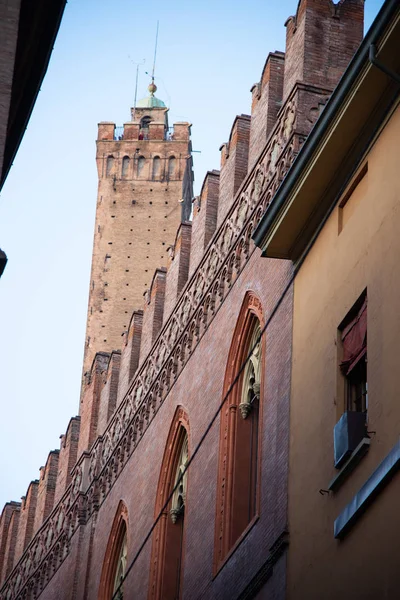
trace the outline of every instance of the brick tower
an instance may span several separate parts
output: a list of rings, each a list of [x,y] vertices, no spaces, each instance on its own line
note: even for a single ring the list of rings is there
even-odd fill
[[[179,223],[190,218],[192,191],[192,164],[191,157],[190,124],[186,122],[175,123],[173,127],[168,128],[168,109],[162,101],[155,97],[156,87],[153,81],[149,86],[149,96],[138,102],[135,108],[131,108],[131,121],[118,128],[112,122],[101,122],[98,127],[97,150],[96,157],[99,180],[84,357],[83,374],[89,371],[96,352],[110,352],[121,347],[121,335],[127,329],[133,308],[142,308],[144,294],[151,284],[151,279],[156,268],[167,265],[167,247],[173,243]]]

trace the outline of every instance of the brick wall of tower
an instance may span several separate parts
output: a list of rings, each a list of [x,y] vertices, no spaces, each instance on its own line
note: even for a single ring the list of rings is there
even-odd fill
[[[84,362],[84,372],[89,370],[96,351],[110,352],[121,347],[121,335],[127,331],[132,310],[142,308],[144,290],[149,288],[155,268],[168,265],[167,247],[174,243],[176,231],[181,219],[182,182],[189,150],[189,123],[175,124],[173,139],[163,139],[163,131],[150,132],[150,140],[138,140],[138,125],[132,122],[125,125],[126,136],[120,140],[114,140],[114,125],[109,123],[99,124],[99,138],[97,144],[97,161],[99,182],[92,262]],[[160,157],[160,169],[158,174],[154,172],[154,157]],[[129,164],[123,173],[123,157],[129,157]],[[107,159],[110,155],[114,157],[113,164],[107,170]],[[172,171],[170,157],[176,157]]]

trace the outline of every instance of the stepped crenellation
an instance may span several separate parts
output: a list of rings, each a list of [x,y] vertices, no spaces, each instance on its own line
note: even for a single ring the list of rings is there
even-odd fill
[[[282,104],[285,53],[276,51],[269,54],[265,63],[259,83],[254,84],[251,89],[252,99],[249,150],[249,157],[248,170],[251,170],[263,149],[267,139],[276,122],[277,116]]]
[[[170,258],[167,271],[165,298],[163,321],[167,320],[173,309],[180,294],[188,279],[189,274],[190,254],[191,250],[192,222],[184,222],[179,226],[174,243],[170,248]]]
[[[250,130],[251,116],[243,114],[235,117],[231,130],[228,142],[221,145],[220,149],[221,155],[218,208],[217,227],[223,222],[232,203],[234,197],[248,171],[248,159],[250,136]]]
[[[133,311],[128,328],[124,335],[124,342],[121,354],[121,359],[120,372],[118,386],[117,405],[120,404],[124,397],[131,381],[138,367],[139,363],[140,349],[143,321],[143,310]]]
[[[192,225],[192,240],[190,253],[189,278],[193,275],[216,229],[218,212],[219,186],[220,170],[213,170],[207,172],[203,182],[200,194],[193,202]]]
[[[361,0],[342,0],[336,5],[330,0],[300,0],[296,15],[286,22],[287,32],[286,53],[275,52],[268,55],[259,83],[252,87],[252,115],[239,115],[234,119],[228,143],[222,145],[220,171],[214,170],[206,174],[199,197],[194,201],[192,223],[181,221],[180,202],[174,203],[176,238],[169,255],[167,243],[160,244],[164,263],[147,274],[144,305],[124,295],[116,304],[122,307],[122,321],[113,325],[113,344],[91,346],[90,359],[82,389],[80,417],[72,419],[59,451],[51,452],[38,482],[33,482],[28,490],[31,500],[37,494],[34,523],[30,534],[23,535],[18,523],[26,522],[28,502],[6,504],[0,520],[0,566],[4,579],[12,572],[2,591],[7,598],[14,598],[31,584],[39,594],[44,584],[57,570],[70,551],[70,541],[79,524],[95,512],[107,496],[134,450],[255,250],[252,234],[293,162],[362,37]],[[112,271],[117,276],[116,246],[120,233],[128,249],[134,236],[122,234],[118,228],[140,213],[117,212],[123,200],[129,197],[129,210],[138,209],[148,222],[153,201],[136,193],[154,179],[149,160],[155,158],[150,143],[170,144],[157,164],[158,202],[164,203],[165,188],[171,184],[171,154],[179,142],[183,146],[173,165],[177,178],[173,194],[180,197],[184,169],[188,165],[190,124],[176,122],[172,131],[167,127],[165,107],[158,107],[154,122],[143,128],[144,108],[137,109],[118,136],[113,122],[99,123],[97,158],[100,183],[95,238],[95,249],[101,274],[90,292],[88,325],[98,318],[99,327],[111,322],[112,314],[109,290]],[[136,263],[145,262],[148,255],[141,251]],[[319,35],[314,37],[311,33],[322,19]],[[111,217],[107,227],[102,226],[106,215]],[[126,283],[134,280],[131,271]],[[111,219],[121,217],[117,225]]]

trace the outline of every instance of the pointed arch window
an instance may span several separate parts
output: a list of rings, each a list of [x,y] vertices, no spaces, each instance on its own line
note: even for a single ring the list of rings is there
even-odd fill
[[[172,179],[175,173],[176,161],[176,160],[174,156],[170,156],[168,160],[168,178],[171,179]]]
[[[160,177],[161,169],[161,160],[159,156],[155,156],[153,160],[153,171],[152,173],[153,179],[159,178]]]
[[[110,155],[110,156],[107,157],[106,166],[106,176],[108,176],[112,173],[114,165],[114,157]]]
[[[127,563],[128,540],[127,539],[127,510],[125,504],[121,501],[118,507],[117,512],[112,527],[104,559],[99,590],[99,600],[124,600],[124,586],[123,582],[126,571]]]
[[[143,174],[143,172],[145,164],[145,157],[143,156],[139,156],[137,166],[137,170],[138,176],[144,175]]]
[[[126,525],[124,528],[125,530],[122,541],[121,540],[119,554],[116,560],[115,571],[114,583],[111,598],[114,600],[123,600],[123,582],[126,570],[127,556],[127,536]]]
[[[141,119],[140,124],[141,129],[146,129],[148,130],[150,122],[151,122],[151,118],[148,116],[146,116]]]
[[[149,600],[178,600],[181,596],[183,564],[184,529],[187,492],[187,474],[185,470],[189,457],[188,426],[187,414],[180,406],[176,413],[167,441],[158,487],[155,516],[164,508],[163,514],[153,534],[153,539],[149,594]],[[176,486],[176,488],[166,508],[165,507],[168,498]]]
[[[122,177],[128,177],[129,165],[130,160],[128,156],[124,156],[122,162]]]
[[[260,338],[262,323],[261,303],[251,292],[246,297],[238,319],[228,359],[224,385],[224,396],[240,371],[242,364],[249,358],[235,385],[227,399],[221,414],[221,420],[216,519],[214,567],[216,573],[256,519],[258,512],[260,416],[262,393],[262,344]]]

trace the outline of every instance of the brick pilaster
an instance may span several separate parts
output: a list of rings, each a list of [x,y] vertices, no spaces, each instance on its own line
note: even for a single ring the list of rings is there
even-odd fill
[[[86,376],[86,380],[84,384],[83,394],[81,400],[81,407],[80,411],[81,423],[78,450],[78,459],[82,452],[89,449],[97,434],[98,416],[101,391],[103,387],[103,374],[107,367],[110,355],[111,354],[98,352],[95,356],[90,373]]]
[[[121,358],[119,379],[117,399],[117,405],[121,402],[127,391],[131,380],[139,364],[139,360],[141,340],[143,320],[143,310],[138,311],[134,311],[131,318],[128,330],[125,335],[125,344],[122,350]]]
[[[217,222],[219,191],[219,184],[220,172],[216,170],[207,172],[205,177],[199,197],[194,202],[192,222],[192,238],[190,258],[189,277],[191,277],[201,260],[205,250],[216,229]]]
[[[164,315],[164,322],[167,320],[176,303],[177,300],[188,278],[191,246],[192,223],[186,222],[181,224],[178,230],[174,245],[170,249],[170,262],[168,266],[166,285]]]
[[[217,225],[218,227],[224,219],[232,204],[236,193],[247,173],[248,165],[248,158],[250,134],[250,125],[251,117],[248,115],[242,115],[236,117],[232,127],[229,142],[221,146],[221,159],[220,180],[218,210]]]
[[[30,483],[26,495],[22,500],[20,514],[17,539],[15,553],[15,562],[17,562],[32,538],[34,531],[34,527],[38,495],[39,481],[35,480]]]
[[[285,101],[297,81],[333,90],[361,42],[363,37],[364,0],[344,0],[336,5],[330,0],[300,0],[296,15],[286,20],[286,49],[283,100]]]
[[[140,364],[144,360],[157,336],[162,326],[164,309],[166,280],[166,268],[160,268],[155,271],[150,288],[145,294],[145,302],[143,320],[142,338],[140,352]]]
[[[65,434],[59,437],[61,438],[60,451],[58,465],[58,472],[55,496],[55,504],[59,501],[71,481],[71,471],[75,464],[77,459],[80,427],[80,416],[72,417],[69,423]]]
[[[281,105],[283,89],[284,61],[286,56],[281,52],[275,52],[268,55],[261,77],[260,82],[256,84],[251,88],[252,96],[252,108],[250,132],[249,159],[249,170],[252,168],[265,146],[268,136],[275,124],[277,115]]]
[[[59,450],[54,450],[49,453],[45,466],[40,468],[40,477],[38,485],[37,501],[34,524],[34,533],[38,530],[51,511],[54,505],[55,491],[58,472],[58,466]]]
[[[105,371],[105,381],[100,396],[99,417],[98,422],[97,435],[102,435],[116,406],[117,400],[119,378],[121,354],[121,351],[115,351],[111,353],[106,373]]]

